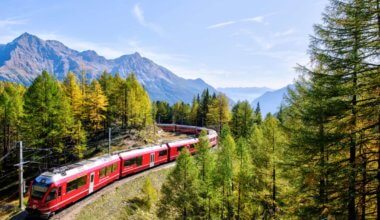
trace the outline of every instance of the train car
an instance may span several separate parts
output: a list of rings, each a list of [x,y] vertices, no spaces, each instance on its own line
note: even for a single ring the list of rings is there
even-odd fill
[[[121,161],[121,175],[122,177],[130,175],[160,164],[168,162],[169,154],[169,149],[166,143],[165,144],[149,147],[131,150],[132,151],[120,152],[119,154]]]
[[[176,125],[175,130],[176,132],[184,134],[192,134],[197,135],[199,134],[201,130],[200,128],[195,126],[181,125]]]
[[[81,161],[81,162],[53,169],[43,173],[32,182],[30,188],[30,196],[27,209],[28,213],[32,215],[37,215],[46,218],[58,210],[74,202],[111,183],[120,177],[120,159],[118,155],[108,156],[109,155]]]
[[[194,139],[189,139],[177,141],[169,143],[168,143],[170,155],[169,160],[172,161],[176,159],[179,156],[180,152],[183,148],[187,148],[191,154],[194,154],[196,151],[195,144],[198,143],[198,139],[196,138],[192,138]]]
[[[158,124],[158,128],[159,127],[166,132],[176,132],[176,124]]]

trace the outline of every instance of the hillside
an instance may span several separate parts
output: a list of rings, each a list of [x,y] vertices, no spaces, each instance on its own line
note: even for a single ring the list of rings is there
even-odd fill
[[[51,72],[60,80],[64,79],[68,71],[72,71],[78,75],[84,68],[87,78],[92,79],[96,78],[105,70],[113,74],[118,73],[123,77],[125,77],[132,72],[135,73],[138,79],[144,86],[148,92],[152,100],[165,100],[172,104],[180,100],[190,102],[194,95],[200,93],[207,88],[212,92],[217,92],[214,88],[206,83],[201,79],[185,79],[176,75],[167,69],[142,56],[138,52],[128,55],[124,55],[115,59],[107,59],[91,50],[80,52],[69,48],[60,42],[53,40],[43,40],[31,34],[25,33],[6,45],[0,45],[0,80],[18,82],[27,85],[44,70]]]

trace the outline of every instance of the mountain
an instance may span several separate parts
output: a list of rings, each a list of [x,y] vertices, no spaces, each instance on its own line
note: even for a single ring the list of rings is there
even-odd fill
[[[229,97],[230,97],[234,102],[247,100],[247,101],[251,102],[256,98],[268,91],[272,91],[274,90],[266,87],[225,87],[223,88],[217,88],[217,90],[225,94]]]
[[[93,79],[99,77],[101,73],[105,70],[113,74],[118,73],[124,78],[132,72],[136,74],[137,78],[147,90],[152,100],[165,100],[172,104],[180,100],[184,101],[189,103],[196,94],[200,93],[207,88],[212,92],[218,92],[213,87],[209,85],[201,79],[185,79],[178,76],[167,69],[142,56],[138,52],[128,55],[124,55],[115,59],[107,59],[91,50],[80,52],[69,48],[60,42],[53,40],[43,40],[31,34],[25,33],[6,45],[0,45],[0,80],[17,82],[29,85],[44,69],[54,74],[58,80],[64,79],[68,71],[72,71],[78,75],[84,69],[88,78]]]
[[[293,89],[295,85],[291,84],[287,86],[277,90],[265,92],[264,94],[254,100],[251,104],[253,108],[256,108],[258,102],[259,104],[260,102],[260,107],[262,115],[265,117],[266,114],[270,112],[270,113],[274,114],[274,113],[278,112],[279,108],[284,102],[284,98],[287,94],[288,88],[289,88]]]

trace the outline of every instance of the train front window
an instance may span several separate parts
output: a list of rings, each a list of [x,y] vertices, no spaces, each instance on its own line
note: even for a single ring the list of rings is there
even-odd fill
[[[53,200],[57,198],[57,195],[56,190],[58,189],[54,188],[48,193],[47,199],[46,197],[46,202]]]
[[[41,200],[44,196],[48,189],[48,186],[37,185],[33,185],[32,187],[31,196],[33,199]]]

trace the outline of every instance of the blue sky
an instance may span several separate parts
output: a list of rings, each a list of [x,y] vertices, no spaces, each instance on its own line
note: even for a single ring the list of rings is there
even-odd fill
[[[59,40],[70,47],[81,51],[91,49],[108,58],[115,58],[121,55],[137,52],[161,65],[166,67],[178,75],[187,78],[201,78],[215,87],[234,87],[265,86],[273,88],[280,88],[292,82],[297,75],[293,68],[298,64],[308,64],[307,52],[309,36],[313,31],[312,25],[321,21],[321,14],[329,0],[162,0],[66,0],[62,1],[40,0],[1,0],[0,5],[0,43],[7,43],[25,31],[45,39]]]

